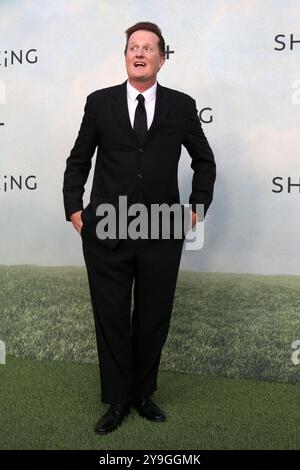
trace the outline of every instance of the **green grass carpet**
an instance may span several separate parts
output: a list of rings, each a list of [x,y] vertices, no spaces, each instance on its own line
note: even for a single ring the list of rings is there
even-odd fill
[[[161,355],[161,370],[229,377],[250,378],[296,383],[300,383],[300,364],[294,365],[290,357],[294,351],[291,347],[293,341],[300,339],[300,276],[269,276],[248,274],[204,273],[180,271],[177,286],[169,334]],[[48,267],[24,265],[20,266],[0,266],[0,339],[5,341],[7,354],[35,359],[55,359],[66,362],[97,363],[95,330],[85,267]]]
[[[290,384],[271,383],[246,379],[221,378],[163,371],[159,373],[158,388],[152,398],[167,412],[167,421],[163,423],[153,423],[141,418],[134,409],[119,428],[109,435],[97,436],[93,431],[95,423],[109,406],[100,402],[100,390],[98,366],[93,364],[65,363],[57,361],[33,360],[8,356],[6,364],[0,366],[0,413],[1,417],[0,436],[0,449],[105,449],[143,449],[147,450],[162,449],[300,449],[299,420],[299,386]]]

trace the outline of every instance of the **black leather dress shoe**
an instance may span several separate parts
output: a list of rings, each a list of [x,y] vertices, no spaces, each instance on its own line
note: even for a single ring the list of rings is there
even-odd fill
[[[99,420],[96,425],[95,430],[96,434],[106,434],[112,431],[118,427],[122,422],[125,417],[129,414],[130,410],[130,402],[125,404],[111,404],[109,408]]]
[[[135,398],[132,400],[132,404],[137,410],[140,415],[140,416],[152,421],[161,422],[166,420],[166,416],[162,410],[157,406],[151,398],[152,397],[146,396],[148,397]]]

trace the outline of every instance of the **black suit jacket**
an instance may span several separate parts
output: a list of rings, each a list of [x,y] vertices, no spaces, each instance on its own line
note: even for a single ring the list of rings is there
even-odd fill
[[[64,203],[66,220],[70,221],[71,214],[83,209],[83,199],[84,188],[91,166],[91,161],[97,146],[97,154],[89,208],[94,214],[99,203],[107,202],[118,205],[118,195],[125,195],[134,202],[139,191],[144,195],[143,200],[150,203],[180,203],[177,174],[182,145],[186,148],[191,158],[191,166],[193,170],[192,189],[189,199],[189,204],[204,204],[204,218],[213,198],[213,191],[216,174],[216,167],[213,152],[204,134],[194,99],[185,93],[162,86],[157,81],[157,88],[154,118],[143,143],[139,142],[131,126],[128,110],[126,80],[121,84],[97,90],[87,96],[82,122],[74,145],[66,162],[63,186]]]

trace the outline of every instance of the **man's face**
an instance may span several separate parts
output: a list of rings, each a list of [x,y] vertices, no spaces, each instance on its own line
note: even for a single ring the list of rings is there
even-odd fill
[[[129,39],[125,58],[128,77],[134,81],[139,82],[147,82],[152,80],[155,81],[158,70],[163,64],[165,60],[160,54],[158,43],[159,39],[155,33],[143,30],[139,30],[131,34]],[[145,65],[136,65],[140,63]]]

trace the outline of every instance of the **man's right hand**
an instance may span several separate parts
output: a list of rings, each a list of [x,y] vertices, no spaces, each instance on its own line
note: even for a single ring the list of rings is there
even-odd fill
[[[82,214],[82,210],[79,211],[74,213],[70,216],[70,218],[72,223],[75,229],[81,234],[81,230],[83,225],[81,214]]]

